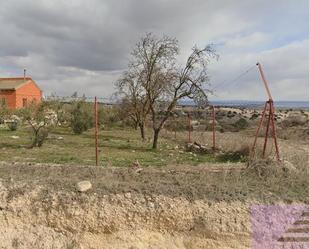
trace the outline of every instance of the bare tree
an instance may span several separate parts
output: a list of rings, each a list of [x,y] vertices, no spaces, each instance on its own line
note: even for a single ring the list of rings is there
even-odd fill
[[[152,120],[153,136],[153,149],[157,148],[159,134],[165,123],[171,115],[179,100],[188,98],[194,100],[199,104],[204,106],[207,105],[207,92],[208,76],[207,67],[210,59],[217,56],[211,46],[207,46],[202,49],[194,47],[184,66],[176,66],[176,59],[179,49],[177,40],[166,36],[159,38],[150,33],[142,37],[141,41],[137,43],[132,54],[133,58],[129,67],[129,71],[133,71],[142,87],[141,91],[145,94],[149,108]]]
[[[178,52],[178,42],[175,38],[171,38],[167,36],[163,36],[162,38],[158,38],[149,32],[137,43],[132,53],[133,58],[130,63],[129,70],[133,71],[136,76],[137,74],[141,87],[142,91],[145,96],[148,108],[152,116],[153,126],[153,130],[155,131],[154,127],[155,123],[155,114],[154,109],[158,99],[164,94],[167,80],[168,82],[172,76],[174,71],[175,59]]]
[[[122,77],[117,81],[116,85],[118,89],[118,94],[122,97],[122,101],[121,105],[126,113],[126,114],[134,123],[136,128],[139,127],[142,140],[145,140],[145,123],[150,110],[149,105],[149,101],[142,86],[141,82],[140,75],[136,73],[132,66],[131,66],[130,70],[123,73]]]
[[[168,77],[165,77],[164,91],[154,102],[151,108],[154,135],[153,140],[153,148],[157,148],[157,144],[160,131],[169,117],[170,117],[178,102],[183,99],[192,99],[201,107],[206,107],[208,103],[207,93],[209,93],[208,86],[209,79],[207,67],[210,59],[217,56],[211,46],[206,46],[205,48],[201,49],[195,46],[187,59],[186,64],[175,71]]]

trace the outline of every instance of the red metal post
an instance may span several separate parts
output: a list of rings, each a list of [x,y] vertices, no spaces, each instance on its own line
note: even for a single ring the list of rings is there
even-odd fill
[[[253,158],[255,154],[255,150],[258,136],[262,125],[264,120],[265,115],[267,108],[267,103],[266,101],[264,108],[263,113],[262,111],[262,116],[257,130],[256,133],[254,143],[252,147],[252,156]]]
[[[215,121],[216,123],[215,116],[216,118],[215,113],[215,108],[213,104],[212,106],[212,116],[213,122],[212,122],[213,138],[213,150],[215,150],[216,146],[216,126]]]
[[[273,101],[271,101],[270,104],[271,119],[272,130],[274,142],[275,143],[276,155],[278,161],[281,161],[280,157],[279,148],[277,140],[276,128],[275,123],[274,115],[275,111],[274,108]]]
[[[268,83],[264,74],[261,64],[259,62],[255,65],[257,65],[261,76],[263,82],[268,96],[270,101],[271,99],[272,101],[272,96],[269,88]]]
[[[97,97],[95,97],[94,109],[95,119],[95,152],[96,162],[96,166],[98,166],[98,161],[99,157],[98,159],[99,154],[98,147],[98,108]]]
[[[268,140],[269,132],[270,125],[271,115],[270,104],[270,100],[267,102],[268,106],[268,117],[266,130],[264,143],[263,150],[263,157],[265,157],[266,148]]]
[[[274,140],[276,151],[277,160],[280,161],[279,147],[278,144],[276,130],[274,114],[274,106],[272,96],[270,91],[269,86],[260,63],[257,63],[258,68],[268,96],[269,100],[266,102],[261,121],[257,130],[257,131],[253,147],[253,156],[254,154],[255,148],[258,134],[264,118],[266,112],[267,110],[268,111],[268,119],[267,124],[265,138],[263,150],[263,157],[265,156],[265,152],[266,150],[269,133],[269,129],[273,130],[272,131],[272,134],[271,134]],[[268,106],[268,110],[267,109],[267,105]]]
[[[188,126],[189,124],[188,133],[188,143],[191,143],[191,116],[189,112],[188,117]]]

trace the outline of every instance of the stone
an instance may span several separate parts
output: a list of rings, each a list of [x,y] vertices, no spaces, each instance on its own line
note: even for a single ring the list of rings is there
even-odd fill
[[[77,190],[80,192],[85,192],[91,189],[92,187],[92,185],[90,181],[80,181],[82,182],[78,182],[76,188],[77,186]]]
[[[290,162],[286,160],[284,161],[283,162],[283,169],[288,172],[296,172],[297,170],[295,166]]]
[[[139,168],[135,170],[135,173],[141,173],[143,169],[141,168]]]
[[[141,167],[141,166],[138,160],[137,160],[130,166],[133,167]]]

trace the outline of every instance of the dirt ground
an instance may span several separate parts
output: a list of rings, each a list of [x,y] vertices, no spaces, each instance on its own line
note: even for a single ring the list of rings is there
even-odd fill
[[[0,163],[0,249],[115,249],[200,249],[204,248],[233,249],[250,248],[251,225],[249,207],[254,204],[281,204],[302,203],[309,204],[309,172],[308,168],[309,158],[309,147],[306,139],[279,139],[280,149],[283,160],[282,165],[289,165],[288,170],[269,164],[265,160],[256,166],[268,171],[257,173],[242,163],[232,163],[212,164],[208,162],[193,166],[184,164],[163,166],[121,167],[102,166],[98,167],[77,165],[39,164],[32,162]],[[246,131],[242,133],[217,133],[218,145],[228,151],[252,143],[252,136],[247,136]],[[192,139],[204,144],[211,139],[212,134],[195,132]],[[77,183],[86,180],[90,181],[93,187],[85,193],[78,192]],[[269,154],[274,154],[274,147],[269,145]],[[179,138],[185,140],[187,134],[179,134]],[[262,147],[262,138],[257,146]]]
[[[196,168],[191,170],[187,167],[177,169],[173,168],[158,169],[154,168],[138,169],[111,168],[107,169],[94,167],[31,165],[2,164],[0,168],[1,175],[0,235],[1,244],[0,248],[127,248],[249,248],[249,227],[247,205],[247,201],[240,202],[232,197],[226,201],[218,202],[209,196],[206,190],[208,185],[204,183],[203,177],[209,169]],[[77,182],[84,179],[92,181],[93,187],[88,193],[79,193],[75,187]],[[217,166],[210,169],[214,173],[222,167]]]
[[[250,225],[249,206],[254,203],[277,202],[309,202],[306,186],[303,194],[294,195],[301,186],[296,185],[294,190],[279,189],[271,193],[266,186],[275,180],[256,180],[244,176],[244,165],[212,165],[167,167],[127,168],[113,168],[95,167],[24,164],[13,164],[1,163],[0,170],[0,249],[34,248],[74,248],[150,249],[233,248],[250,248]],[[75,185],[82,180],[90,180],[93,186],[86,194],[78,192]],[[306,183],[300,181],[299,185]]]

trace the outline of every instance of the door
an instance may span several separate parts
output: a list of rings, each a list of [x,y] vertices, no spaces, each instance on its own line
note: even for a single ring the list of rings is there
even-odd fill
[[[23,98],[22,100],[23,104],[23,107],[26,107],[27,105],[27,98]]]

